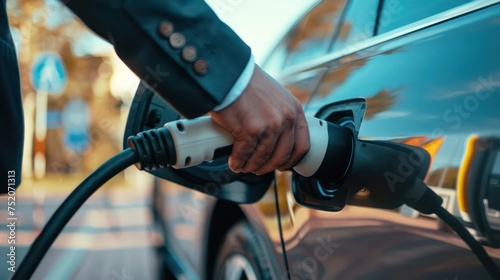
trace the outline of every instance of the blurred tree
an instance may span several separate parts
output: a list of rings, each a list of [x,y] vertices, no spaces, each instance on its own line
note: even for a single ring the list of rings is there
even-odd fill
[[[86,33],[86,29],[63,4],[56,0],[8,0],[7,4],[9,20],[13,33],[14,40],[19,51],[19,63],[21,74],[22,91],[24,95],[31,93],[33,89],[29,80],[29,76],[31,64],[37,54],[43,51],[52,51],[61,55],[68,68],[72,65],[73,56],[71,52],[62,52],[64,48],[70,46]]]
[[[290,50],[295,50],[303,45],[304,42],[315,40],[322,40],[329,37],[333,32],[336,27],[336,20],[340,10],[345,3],[345,1],[339,0],[328,0],[321,3],[305,16],[293,32],[295,33],[290,44]]]
[[[118,102],[109,94],[109,84],[110,74],[100,70],[102,65],[109,65],[109,58],[110,52],[96,54],[92,52],[96,45],[102,44],[80,21],[71,11],[58,0],[7,0],[7,7],[10,25],[18,54],[22,93],[25,100],[33,97],[36,93],[30,81],[30,73],[33,61],[42,52],[49,51],[59,54],[65,65],[68,77],[68,81],[64,90],[60,95],[48,95],[47,111],[56,112],[55,126],[48,129],[46,139],[42,144],[34,139],[28,139],[25,151],[28,157],[33,157],[31,144],[40,149],[46,150],[46,168],[48,172],[62,173],[80,171],[87,172],[116,152],[119,148],[110,129],[103,129],[102,119],[110,119],[112,123],[120,119],[120,112],[113,106]],[[64,130],[58,123],[61,117],[57,118],[57,112],[61,112],[67,103],[74,98],[82,99],[89,107],[91,119],[89,131],[95,134],[88,136],[88,145],[92,150],[72,151],[64,146]],[[33,138],[34,120],[35,115],[25,106],[26,138]],[[100,134],[98,146],[93,138],[96,134]],[[99,86],[94,85],[98,82]]]

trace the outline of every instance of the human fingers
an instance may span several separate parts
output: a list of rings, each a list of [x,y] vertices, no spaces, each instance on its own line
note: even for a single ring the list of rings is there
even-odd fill
[[[289,160],[283,164],[277,167],[278,170],[283,171],[289,169],[298,164],[303,157],[308,153],[311,147],[309,131],[307,122],[305,116],[301,110],[298,114],[295,125],[294,137],[293,144],[293,148],[290,155]]]
[[[272,152],[272,156],[259,168],[252,172],[257,175],[262,175],[273,171],[277,169],[281,166],[287,164],[290,160],[293,148],[293,132],[289,130],[283,132],[277,141],[276,145]]]
[[[263,125],[259,130],[253,131],[257,133],[257,140],[258,140],[256,148],[253,154],[247,161],[242,170],[247,173],[254,172],[259,169],[266,165],[270,165],[268,163],[271,157],[274,153],[277,141],[285,128],[280,116],[275,116],[274,119],[270,120]]]
[[[229,158],[228,165],[231,170],[236,173],[239,173],[243,171],[242,169],[247,161],[253,154],[257,146],[258,140],[256,136],[251,136],[244,132],[237,132],[232,134],[235,138],[231,154]]]

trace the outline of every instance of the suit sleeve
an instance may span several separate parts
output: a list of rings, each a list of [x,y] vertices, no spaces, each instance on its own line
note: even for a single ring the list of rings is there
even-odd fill
[[[221,21],[203,0],[70,0],[65,4],[91,29],[113,45],[117,54],[135,74],[185,117],[192,118],[202,115],[216,107],[223,101],[246,67],[251,55],[250,48],[226,25]]]

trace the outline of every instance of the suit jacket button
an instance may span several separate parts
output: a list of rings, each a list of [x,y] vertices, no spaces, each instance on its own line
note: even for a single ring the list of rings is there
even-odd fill
[[[181,48],[185,45],[186,41],[185,37],[181,33],[175,32],[177,33],[173,33],[169,38],[169,42],[171,46],[171,47],[176,48],[176,49]]]
[[[182,59],[187,62],[192,62],[196,59],[197,55],[197,51],[195,47],[189,46],[187,46],[182,49]]]
[[[165,20],[160,23],[158,27],[158,31],[161,37],[162,36],[164,38],[168,38],[173,33],[174,29],[174,25],[169,21]]]
[[[203,59],[199,59],[195,62],[194,63],[194,71],[199,75],[204,75],[208,73],[208,66],[207,62]]]

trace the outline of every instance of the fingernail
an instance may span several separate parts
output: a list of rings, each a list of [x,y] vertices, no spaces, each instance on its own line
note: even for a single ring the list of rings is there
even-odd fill
[[[233,171],[232,172],[236,173],[240,173],[242,172],[241,167],[242,166],[239,166],[235,167],[231,167],[229,168]]]
[[[258,171],[260,172],[255,172],[254,174],[258,176],[261,176],[268,173],[266,172]]]
[[[281,167],[276,169],[279,171],[282,172],[288,171],[290,171],[293,169],[290,167]]]

